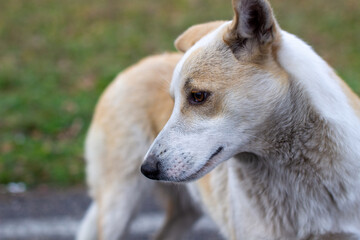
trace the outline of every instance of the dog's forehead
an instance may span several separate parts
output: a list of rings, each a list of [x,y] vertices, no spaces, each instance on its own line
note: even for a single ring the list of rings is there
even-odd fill
[[[188,50],[177,65],[174,71],[171,84],[170,87],[170,93],[173,97],[175,94],[175,89],[180,89],[181,85],[184,80],[183,76],[183,71],[184,65],[189,59],[189,58],[193,57],[196,53],[201,51],[201,49],[207,48],[217,41],[219,37],[219,33],[227,26],[232,22],[230,21],[223,24],[215,30],[212,32],[208,34],[201,39],[192,47]]]

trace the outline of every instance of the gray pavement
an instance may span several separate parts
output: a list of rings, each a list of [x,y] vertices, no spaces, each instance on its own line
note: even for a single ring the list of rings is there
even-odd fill
[[[36,190],[20,193],[13,194],[4,192],[0,192],[0,240],[22,240],[26,239],[33,240],[43,240],[47,239],[56,240],[66,240],[73,239],[82,217],[90,203],[90,200],[83,187],[79,187],[68,189],[51,189],[44,187]],[[130,229],[130,233],[127,239],[132,240],[137,240],[150,239],[161,225],[164,217],[162,210],[158,207],[154,201],[150,198],[142,208],[140,212],[131,225]],[[209,240],[220,240],[222,239],[218,233],[217,229],[211,220],[207,218],[202,218],[189,233],[186,239],[191,240],[200,240],[204,239]]]

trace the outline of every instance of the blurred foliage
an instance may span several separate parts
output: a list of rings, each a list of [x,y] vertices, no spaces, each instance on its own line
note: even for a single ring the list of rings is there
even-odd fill
[[[0,2],[0,183],[4,184],[13,181],[22,181],[32,186],[44,183],[64,186],[82,182],[84,176],[82,155],[84,139],[96,101],[103,90],[117,73],[146,55],[167,51],[173,51],[173,40],[184,30],[193,24],[207,21],[232,18],[231,0],[158,0],[154,1],[142,0],[64,0],[60,1],[48,0],[12,0]],[[285,29],[296,34],[312,45],[339,73],[357,93],[360,93],[360,0],[329,1],[325,0],[286,0],[273,0],[272,4],[280,25]]]

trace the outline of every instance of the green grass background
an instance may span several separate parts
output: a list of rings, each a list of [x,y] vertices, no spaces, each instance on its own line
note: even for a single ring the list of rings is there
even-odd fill
[[[22,181],[31,186],[42,184],[65,186],[82,183],[84,175],[84,167],[82,155],[84,137],[89,124],[94,106],[100,94],[117,73],[147,55],[174,50],[173,41],[184,30],[193,24],[207,21],[233,18],[230,0],[88,0],[7,0],[0,2],[0,185],[13,181]],[[359,95],[360,91],[360,0],[272,0],[274,10],[282,28],[296,34],[312,45],[338,72]]]

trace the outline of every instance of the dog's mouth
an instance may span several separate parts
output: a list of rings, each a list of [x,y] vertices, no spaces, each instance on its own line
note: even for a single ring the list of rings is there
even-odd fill
[[[223,145],[222,147],[221,145],[209,158],[203,166],[197,171],[186,178],[185,181],[189,181],[194,180],[204,175],[216,166],[217,162],[215,157],[221,153],[224,149]]]

